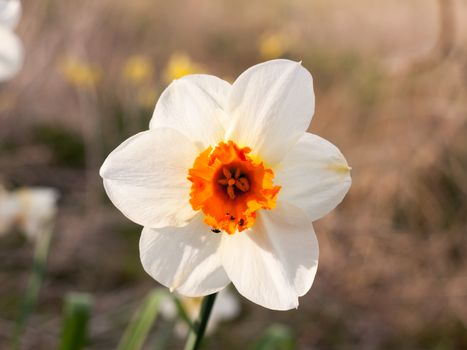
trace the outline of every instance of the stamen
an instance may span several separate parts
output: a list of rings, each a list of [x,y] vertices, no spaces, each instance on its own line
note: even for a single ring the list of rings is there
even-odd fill
[[[229,182],[229,180],[227,179],[219,179],[218,182],[218,184],[225,186],[227,186]]]
[[[242,178],[238,178],[235,182],[235,186],[243,192],[245,192],[249,191],[250,188],[248,179],[245,177],[240,177]]]
[[[235,172],[235,177],[237,180],[240,176],[241,175],[240,168],[237,168]]]
[[[225,167],[223,167],[222,170],[224,175],[226,179],[230,179],[232,176],[230,171]]]
[[[233,186],[228,186],[227,189],[227,194],[229,195],[230,199],[235,199],[235,195],[234,188]]]

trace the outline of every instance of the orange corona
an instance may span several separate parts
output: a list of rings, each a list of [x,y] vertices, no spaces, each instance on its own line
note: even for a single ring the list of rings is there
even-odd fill
[[[189,172],[188,178],[192,183],[190,195],[190,203],[194,210],[202,210],[205,215],[205,223],[212,227],[214,231],[223,230],[230,234],[247,229],[254,224],[256,217],[256,211],[260,209],[271,209],[275,207],[277,197],[280,187],[273,184],[274,173],[271,169],[265,168],[262,162],[256,162],[247,154],[251,151],[248,147],[241,148],[231,141],[219,143],[215,148],[209,147],[198,156]]]

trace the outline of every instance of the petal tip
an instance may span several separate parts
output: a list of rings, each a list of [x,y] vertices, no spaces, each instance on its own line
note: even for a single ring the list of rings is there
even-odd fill
[[[99,174],[101,178],[105,179],[105,175],[107,168],[107,163],[105,160],[104,162],[100,168],[99,170]]]
[[[298,296],[292,301],[288,304],[288,305],[276,308],[277,311],[284,311],[297,310],[299,306]]]
[[[345,175],[349,173],[352,169],[351,167],[346,164],[342,164],[336,163],[334,164],[329,164],[327,168],[330,170],[335,172],[339,174],[343,174]]]

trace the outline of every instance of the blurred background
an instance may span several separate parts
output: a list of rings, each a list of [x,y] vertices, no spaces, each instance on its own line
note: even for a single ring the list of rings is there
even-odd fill
[[[314,224],[320,244],[320,267],[311,291],[301,299],[298,311],[272,312],[239,297],[240,311],[209,336],[205,349],[248,349],[273,324],[279,324],[293,339],[292,349],[467,349],[467,77],[467,0],[395,0],[391,1],[347,0],[224,0],[220,1],[196,0],[171,1],[149,0],[25,0],[17,32],[25,48],[25,65],[15,78],[0,85],[0,182],[7,192],[37,186],[54,188],[59,194],[47,267],[38,301],[23,330],[22,349],[54,349],[61,337],[64,295],[70,292],[87,292],[94,298],[87,343],[87,349],[114,349],[135,309],[156,284],[142,269],[137,248],[141,228],[124,218],[104,195],[98,169],[108,153],[130,135],[146,129],[158,96],[171,80],[190,73],[211,73],[232,82],[245,69],[264,60],[281,57],[302,61],[314,78],[317,106],[310,130],[340,147],[352,168],[353,185],[341,206]],[[8,348],[28,285],[35,253],[34,241],[21,235],[21,226],[0,235],[0,349]],[[163,321],[158,320],[145,345],[149,350]],[[183,342],[174,336],[166,348],[181,349]]]

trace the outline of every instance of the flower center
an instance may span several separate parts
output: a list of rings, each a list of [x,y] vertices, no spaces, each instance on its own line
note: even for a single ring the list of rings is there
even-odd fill
[[[247,229],[255,224],[256,212],[260,209],[271,209],[275,207],[277,195],[281,186],[274,186],[273,182],[274,174],[272,170],[264,167],[263,163],[254,160],[247,154],[251,151],[248,147],[241,148],[231,141],[219,143],[215,148],[209,147],[198,156],[189,172],[188,178],[192,183],[190,198],[190,203],[194,210],[202,210],[205,215],[205,223],[211,226],[214,233],[223,230],[230,234]]]
[[[218,184],[225,186],[227,194],[232,200],[236,198],[237,194],[248,192],[250,188],[249,181],[245,174],[242,174],[240,167],[229,169],[226,167],[222,167],[222,176],[217,181]]]

